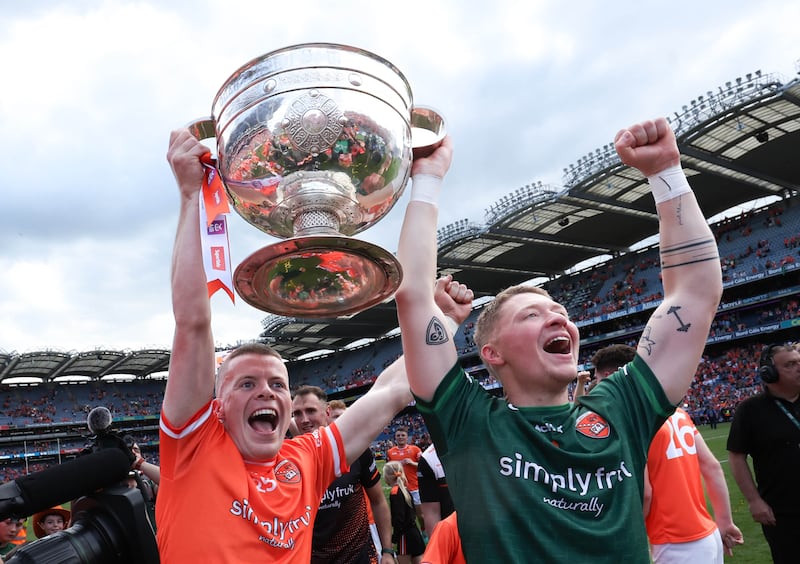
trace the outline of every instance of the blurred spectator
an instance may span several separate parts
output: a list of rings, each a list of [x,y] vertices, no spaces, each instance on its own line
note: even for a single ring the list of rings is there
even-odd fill
[[[13,543],[24,523],[24,519],[18,518],[6,518],[0,522],[0,555],[5,560],[17,546]]]
[[[72,513],[61,505],[59,505],[37,513],[32,518],[34,533],[37,538],[42,538],[64,529],[68,527]]]
[[[405,483],[413,501],[413,505],[418,518],[422,523],[421,530],[425,530],[421,507],[417,474],[418,463],[422,453],[419,447],[408,442],[409,436],[409,431],[407,427],[398,427],[395,432],[395,446],[389,449],[387,453],[387,461],[398,461],[402,465],[405,475]]]

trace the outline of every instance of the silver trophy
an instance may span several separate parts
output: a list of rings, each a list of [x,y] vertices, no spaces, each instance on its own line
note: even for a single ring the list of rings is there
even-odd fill
[[[384,301],[396,291],[403,275],[394,255],[376,245],[350,237],[378,222],[395,205],[408,181],[413,156],[428,156],[447,134],[441,116],[431,108],[413,107],[409,82],[394,65],[373,53],[345,45],[313,43],[286,47],[254,59],[236,71],[219,90],[212,105],[212,117],[193,121],[188,127],[198,139],[216,138],[218,168],[232,208],[251,225],[282,240],[254,252],[237,267],[232,280],[239,296],[255,308],[282,315],[301,317],[334,317],[352,315]]]

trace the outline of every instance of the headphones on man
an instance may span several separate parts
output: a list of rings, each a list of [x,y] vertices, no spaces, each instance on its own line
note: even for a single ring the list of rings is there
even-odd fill
[[[776,383],[779,378],[779,373],[773,362],[773,349],[782,346],[774,343],[763,346],[761,354],[758,373],[762,381],[769,384]]]

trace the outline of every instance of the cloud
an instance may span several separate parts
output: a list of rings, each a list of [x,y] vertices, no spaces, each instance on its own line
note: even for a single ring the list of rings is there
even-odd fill
[[[668,115],[693,98],[755,68],[793,76],[800,5],[773,0],[757,3],[731,1],[724,6],[680,1],[652,7],[638,2],[599,3],[580,0],[569,4],[548,0],[366,2],[351,0],[303,5],[244,0],[191,1],[51,1],[9,3],[0,22],[0,71],[5,78],[0,104],[4,236],[0,256],[5,267],[0,282],[0,350],[170,347],[172,328],[169,283],[170,256],[179,200],[165,156],[170,130],[209,114],[214,96],[227,77],[250,59],[277,48],[308,41],[347,43],[375,52],[395,64],[410,81],[416,102],[442,110],[457,150],[441,207],[441,225],[464,218],[479,222],[492,202],[522,185],[537,181],[560,185],[562,168],[607,142],[620,127],[653,115]],[[220,345],[257,337],[264,313],[215,295],[212,300],[215,336]],[[275,240],[233,217],[230,236],[234,263]],[[359,236],[394,251],[406,195],[387,217]]]

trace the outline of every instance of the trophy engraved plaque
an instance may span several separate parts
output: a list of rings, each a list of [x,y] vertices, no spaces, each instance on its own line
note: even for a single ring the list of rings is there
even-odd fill
[[[377,245],[351,237],[382,219],[399,199],[408,180],[413,157],[428,156],[446,135],[442,119],[433,109],[413,107],[411,89],[404,75],[388,61],[370,52],[350,46],[324,43],[309,43],[282,48],[252,60],[230,76],[214,98],[211,117],[196,120],[187,126],[198,139],[216,138],[217,167],[231,205],[245,221],[280,240],[253,253],[236,268],[232,281],[239,296],[253,307],[279,315],[326,318],[353,315],[392,297],[403,275],[395,256]]]

